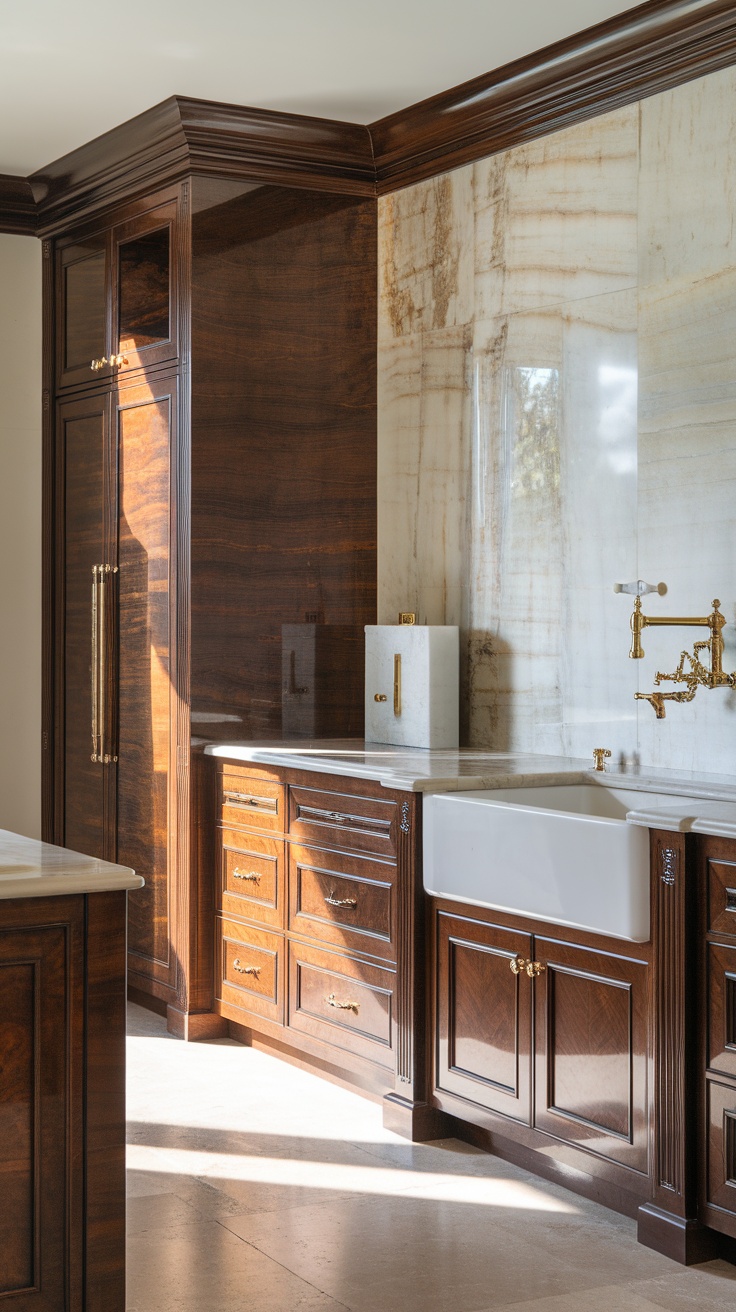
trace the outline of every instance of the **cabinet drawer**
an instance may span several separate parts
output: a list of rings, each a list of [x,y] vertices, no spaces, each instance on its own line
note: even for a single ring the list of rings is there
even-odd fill
[[[736,948],[710,943],[708,947],[708,978],[709,1000],[708,1035],[708,1067],[736,1078]]]
[[[282,936],[257,929],[223,917],[217,917],[217,945],[218,999],[231,1005],[281,1023],[283,1022],[284,998],[284,940]]]
[[[391,863],[291,844],[289,855],[289,930],[302,936],[321,939],[357,951],[395,960],[395,903],[394,888],[397,868]]]
[[[288,1021],[290,1028],[325,1041],[337,1049],[367,1058],[384,1067],[393,1068],[393,1000],[395,976],[392,971],[334,953],[328,953],[291,940],[289,947],[289,996]]]
[[[736,1087],[709,1080],[707,1087],[707,1202],[736,1215]]]
[[[284,844],[277,839],[232,829],[221,829],[221,871],[218,908],[229,914],[256,920],[274,928],[283,929],[285,916],[285,889]]]
[[[290,792],[289,834],[294,838],[319,845],[371,852],[379,855],[392,856],[396,850],[395,826],[396,822],[396,807],[393,801],[320,791],[301,787],[291,787]]]
[[[707,863],[708,874],[709,928],[711,932],[736,936],[736,864],[720,860],[709,859]]]
[[[223,773],[221,781],[221,818],[224,825],[253,828],[263,831],[283,832],[285,820],[285,789],[283,785],[261,778],[228,773]]]

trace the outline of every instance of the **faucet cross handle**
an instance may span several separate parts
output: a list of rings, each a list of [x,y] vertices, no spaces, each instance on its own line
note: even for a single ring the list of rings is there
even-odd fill
[[[595,763],[594,770],[598,772],[605,772],[605,759],[611,758],[611,750],[604,748],[596,748],[592,750]]]

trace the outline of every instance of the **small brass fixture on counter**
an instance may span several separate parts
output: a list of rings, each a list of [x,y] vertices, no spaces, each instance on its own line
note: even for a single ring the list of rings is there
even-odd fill
[[[665,718],[665,701],[692,702],[699,686],[709,688],[736,687],[736,672],[728,674],[722,670],[723,644],[721,632],[727,622],[719,609],[720,599],[713,599],[713,613],[704,617],[652,617],[642,614],[641,595],[636,595],[630,623],[632,635],[630,655],[631,659],[641,659],[644,654],[641,639],[642,630],[647,627],[660,626],[695,626],[709,628],[710,638],[694,644],[693,653],[683,650],[676,670],[669,674],[658,671],[654,678],[655,685],[665,682],[682,683],[686,685],[686,691],[669,692],[635,693],[636,699],[649,701],[658,719]],[[703,651],[710,652],[710,668],[700,660]]]
[[[416,621],[416,612],[399,612],[398,623],[400,626],[415,625]]]
[[[597,772],[605,772],[606,768],[605,764],[605,760],[611,758],[611,752],[609,749],[601,748],[595,748],[592,753],[594,758],[594,770]]]

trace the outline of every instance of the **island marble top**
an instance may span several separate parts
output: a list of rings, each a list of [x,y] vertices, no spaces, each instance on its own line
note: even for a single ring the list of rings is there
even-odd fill
[[[586,759],[549,755],[482,751],[474,749],[440,750],[401,747],[354,740],[313,740],[258,742],[244,741],[216,742],[204,739],[194,740],[209,755],[234,761],[368,779],[395,790],[431,793],[590,783],[638,791],[664,793],[687,799],[680,808],[645,807],[627,814],[629,821],[653,828],[666,828],[736,837],[736,776],[696,773],[671,769],[617,771],[596,772]]]
[[[83,855],[67,849],[0,829],[0,899],[58,896],[127,890],[143,887],[145,881],[130,868]]]

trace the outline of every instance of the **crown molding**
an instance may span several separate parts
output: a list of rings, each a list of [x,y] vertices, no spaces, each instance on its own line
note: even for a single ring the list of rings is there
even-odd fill
[[[29,179],[38,210],[40,231],[45,234],[60,228],[69,218],[82,219],[118,201],[174,182],[187,175],[204,174],[360,196],[375,196],[375,171],[369,130],[366,126],[174,96],[34,173]]]
[[[375,122],[371,126],[379,193],[389,192],[645,98],[736,62],[736,6],[732,0],[653,0],[515,62]]]
[[[29,181],[21,176],[0,174],[0,233],[28,235],[35,235],[37,228],[37,215],[34,197]]]

